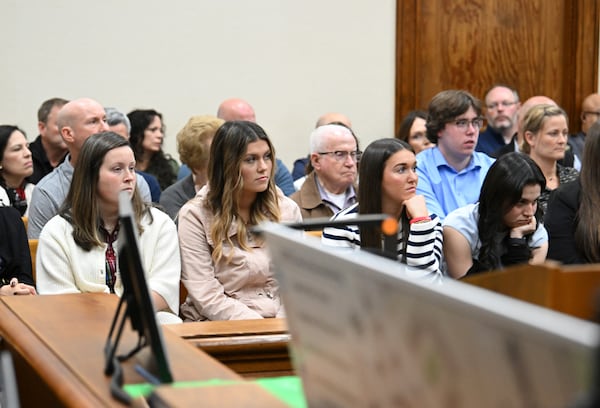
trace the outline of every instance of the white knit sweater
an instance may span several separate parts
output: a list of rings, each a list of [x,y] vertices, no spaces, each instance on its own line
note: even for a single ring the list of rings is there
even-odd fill
[[[105,256],[106,244],[86,252],[75,243],[72,235],[73,229],[70,223],[58,214],[44,226],[39,238],[36,260],[36,281],[37,289],[40,294],[58,294],[88,292],[110,292],[106,282]],[[178,314],[179,306],[179,288],[181,265],[177,233],[175,225],[168,215],[157,209],[152,208],[153,223],[149,225],[149,216],[144,217],[142,221],[144,232],[138,239],[141,261],[147,277],[149,289],[161,295],[167,303],[172,313]],[[115,283],[115,293],[120,296],[123,290],[120,272],[117,269],[117,279]],[[112,246],[118,252],[118,239]]]

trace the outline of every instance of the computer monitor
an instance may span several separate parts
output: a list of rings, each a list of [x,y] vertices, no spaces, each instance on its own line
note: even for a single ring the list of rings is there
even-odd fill
[[[155,383],[169,383],[173,381],[168,358],[161,331],[156,321],[152,298],[147,283],[138,248],[137,229],[129,195],[127,192],[122,192],[119,197],[119,209],[120,227],[118,243],[118,261],[123,287],[123,293],[109,335],[105,349],[106,361],[105,373],[110,374],[117,369],[115,360],[122,361],[130,357],[142,348],[148,346],[151,350],[151,366],[145,367],[139,366],[135,368],[149,381]],[[133,329],[139,334],[139,343],[137,348],[124,355],[115,355],[123,325],[127,317]],[[123,317],[113,342],[113,333],[119,316]],[[126,306],[123,316],[120,311],[123,304]]]
[[[295,370],[301,378],[308,406],[393,406],[422,407],[453,406],[470,407],[493,406],[568,406],[591,390],[599,329],[595,324],[449,279],[431,284],[419,279],[420,274],[409,266],[364,251],[340,252],[324,246],[314,237],[299,236],[284,226],[276,224],[259,225],[266,238],[280,288],[291,336],[291,354]]]

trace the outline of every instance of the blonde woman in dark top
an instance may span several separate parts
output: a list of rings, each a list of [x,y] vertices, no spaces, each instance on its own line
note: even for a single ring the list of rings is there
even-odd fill
[[[583,153],[583,159],[580,177],[573,182],[562,185],[553,194],[548,206],[548,211],[545,217],[545,223],[549,236],[549,249],[548,258],[556,260],[566,264],[600,263],[600,213],[598,209],[600,205],[600,167],[598,163],[600,159],[600,122],[596,122],[589,130],[586,136]]]
[[[578,171],[570,167],[564,167],[556,162],[564,158],[567,147],[567,141],[569,132],[567,115],[564,110],[557,106],[543,104],[532,107],[526,114],[522,123],[524,139],[522,151],[532,158],[540,168],[546,180],[546,186],[537,201],[544,215],[551,192],[563,184],[576,179],[578,175]]]

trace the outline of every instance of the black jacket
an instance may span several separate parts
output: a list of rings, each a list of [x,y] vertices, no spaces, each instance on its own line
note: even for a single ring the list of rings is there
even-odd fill
[[[1,236],[0,243],[0,284],[4,285],[9,283],[11,278],[15,277],[22,283],[34,286],[32,274],[32,265],[30,252],[26,230],[18,210],[9,206],[4,206],[0,208],[0,231]]]

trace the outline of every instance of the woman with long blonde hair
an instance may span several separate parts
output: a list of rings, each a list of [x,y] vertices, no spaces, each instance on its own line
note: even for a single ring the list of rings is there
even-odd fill
[[[275,151],[267,135],[259,125],[245,121],[232,121],[224,124],[219,128],[212,142],[208,167],[208,184],[199,191],[195,198],[184,205],[179,212],[179,234],[182,263],[182,280],[188,292],[188,297],[180,310],[185,321],[252,319],[281,316],[283,312],[278,292],[278,285],[274,277],[269,256],[263,241],[250,233],[250,228],[264,221],[301,221],[300,209],[276,187],[274,179]]]

